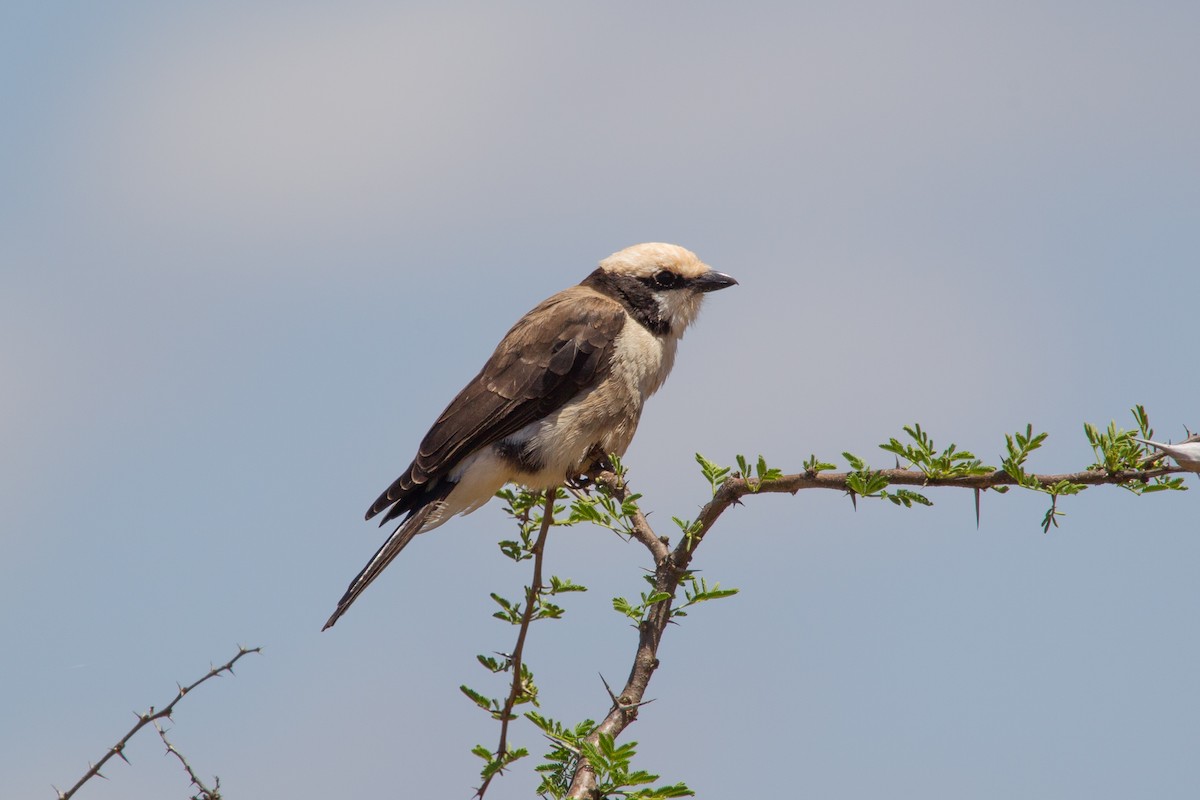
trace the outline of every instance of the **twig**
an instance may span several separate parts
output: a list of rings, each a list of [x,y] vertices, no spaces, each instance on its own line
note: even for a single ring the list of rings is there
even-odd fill
[[[189,776],[192,785],[196,786],[200,790],[191,800],[220,800],[220,777],[214,777],[214,786],[211,790],[202,782],[181,752],[167,739],[166,732],[157,720],[153,720],[153,724],[165,746],[168,753],[176,756]]]
[[[545,545],[549,530],[553,523],[554,505],[557,498],[557,487],[552,487],[547,492],[539,534],[532,551],[534,558],[532,579],[526,593],[526,602],[520,622],[517,640],[510,658],[512,674],[512,684],[507,698],[500,712],[501,730],[495,758],[502,761],[508,751],[507,739],[509,724],[514,717],[512,712],[522,691],[522,675],[523,651],[528,630],[537,606],[537,600],[543,590],[542,571]],[[501,772],[502,768],[487,776],[474,795],[481,800],[495,775]]]
[[[146,712],[139,715],[136,711],[137,722],[98,762],[89,765],[88,771],[66,792],[55,789],[59,800],[68,800],[89,780],[97,776],[104,777],[99,771],[114,755],[129,763],[123,752],[126,745],[133,736],[146,725],[163,718],[170,718],[176,704],[186,695],[201,684],[213,677],[217,677],[226,672],[233,674],[233,665],[244,656],[250,653],[261,653],[262,647],[247,648],[239,646],[239,651],[229,662],[219,667],[210,667],[209,672],[188,686],[179,686],[177,694],[168,705],[156,712],[153,706]]]

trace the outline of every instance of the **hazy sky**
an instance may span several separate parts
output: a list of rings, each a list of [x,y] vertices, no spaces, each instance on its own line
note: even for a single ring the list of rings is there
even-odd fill
[[[1056,473],[1091,463],[1082,423],[1133,425],[1127,409],[1143,402],[1163,439],[1200,425],[1189,303],[1200,291],[1200,5],[1174,2],[729,4],[7,3],[0,11],[0,599],[8,610],[0,624],[0,796],[48,798],[74,781],[145,710],[246,643],[266,651],[179,705],[173,739],[203,776],[218,774],[229,798],[468,797],[478,778],[473,744],[495,745],[497,727],[458,693],[460,683],[502,694],[473,656],[512,647],[514,631],[492,619],[491,590],[515,597],[528,577],[494,546],[510,533],[497,503],[417,540],[331,632],[319,630],[344,588],[385,536],[361,512],[407,463],[426,428],[520,314],[636,241],[677,241],[742,283],[711,298],[625,460],[661,534],[707,499],[693,453],[730,463],[739,451],[795,472],[811,452],[838,462],[844,449],[889,466],[878,445],[912,422],[996,465],[1007,433],[1031,423],[1051,436],[1031,466]],[[742,589],[737,598],[700,607],[666,636],[648,707],[626,736],[641,743],[638,764],[710,797],[952,798],[1185,797],[1200,794],[1197,492],[1139,497],[1105,486],[1063,501],[1063,528],[1041,534],[1042,496],[987,494],[978,532],[969,492],[931,491],[935,507],[905,510],[828,493],[754,497],[722,518],[694,562],[709,580]],[[534,626],[527,652],[548,714],[572,723],[608,711],[599,673],[619,685],[636,645],[610,598],[639,592],[646,551],[601,530],[570,528],[553,534],[547,568],[592,590],[565,599],[566,619]],[[188,797],[185,775],[146,734],[80,798]],[[493,786],[496,798],[531,796],[533,758]],[[518,726],[515,743],[545,751],[531,725]]]

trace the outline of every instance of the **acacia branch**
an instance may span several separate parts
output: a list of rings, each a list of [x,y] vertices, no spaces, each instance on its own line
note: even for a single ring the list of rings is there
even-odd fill
[[[533,575],[526,593],[526,602],[520,622],[517,640],[510,658],[512,681],[508,696],[499,714],[501,725],[499,741],[495,755],[497,763],[502,765],[508,752],[507,738],[510,721],[516,717],[511,713],[522,693],[523,683],[522,675],[523,651],[528,630],[533,618],[539,597],[544,588],[542,572],[545,545],[554,515],[554,504],[557,498],[557,486],[547,490],[543,516],[538,537],[531,551],[533,555]],[[502,771],[502,767],[488,774],[473,797],[482,799],[493,778]]]
[[[732,477],[726,480],[717,493],[718,497],[724,492],[732,493],[728,502],[734,502],[747,494],[788,492],[793,494],[802,489],[832,489],[846,491],[849,472],[820,472],[785,475],[775,479],[761,481],[753,478]],[[987,474],[950,478],[930,478],[919,470],[905,469],[881,469],[870,471],[888,479],[889,484],[897,485],[985,489],[1021,484],[1001,469]],[[1044,487],[1050,487],[1064,481],[1087,485],[1121,484],[1133,481],[1144,482],[1156,477],[1189,471],[1177,466],[1165,465],[1151,469],[1108,472],[1104,470],[1088,470],[1072,473],[1027,476]]]
[[[154,720],[153,724],[166,748],[167,752],[176,756],[188,775],[192,784],[200,790],[191,800],[221,800],[219,776],[214,778],[214,786],[211,790],[200,779],[184,756],[168,739],[165,731],[158,720]]]
[[[629,676],[620,694],[613,698],[613,707],[605,718],[585,739],[595,746],[601,734],[616,736],[637,718],[648,684],[659,663],[657,653],[662,634],[671,616],[670,611],[679,582],[685,571],[676,567],[666,540],[656,535],[640,510],[630,519],[635,538],[647,547],[655,561],[655,591],[667,592],[671,598],[651,606],[647,618],[639,624],[639,642]],[[591,764],[582,755],[578,762],[567,798],[592,798],[597,796],[595,772]],[[597,483],[605,487],[620,502],[624,503],[628,495],[624,482],[617,475],[606,471],[597,478]]]
[[[233,667],[236,662],[249,653],[261,653],[262,647],[247,648],[239,646],[239,652],[227,663],[219,667],[213,667],[203,676],[188,686],[179,686],[177,694],[168,705],[157,711],[152,705],[146,713],[136,714],[137,722],[97,763],[89,765],[88,771],[66,792],[56,790],[59,800],[68,800],[89,780],[97,776],[104,777],[99,771],[112,757],[117,756],[129,763],[123,751],[131,738],[146,725],[164,718],[170,719],[176,704],[186,695],[198,686],[211,678],[217,677],[227,672],[233,675]]]
[[[668,539],[656,535],[642,511],[638,508],[629,519],[634,538],[641,542],[648,549],[656,564],[669,556],[670,552]],[[623,496],[620,500],[624,502]]]
[[[669,549],[666,540],[657,536],[640,510],[630,519],[635,537],[647,547],[655,561],[654,590],[670,594],[669,599],[651,606],[639,627],[639,640],[627,682],[607,715],[586,740],[595,746],[601,734],[616,737],[636,719],[648,685],[659,664],[657,653],[664,632],[672,617],[672,608],[680,582],[688,576],[688,568],[698,546],[723,513],[749,494],[795,493],[803,489],[830,489],[847,492],[847,479],[852,473],[812,472],[785,475],[769,480],[731,476],[722,482],[711,499],[701,510],[692,528],[673,549]],[[1018,481],[1001,470],[984,475],[931,479],[919,470],[886,469],[877,471],[893,485],[958,487],[977,490],[1018,485]],[[1158,466],[1151,469],[1110,472],[1099,470],[1053,475],[1030,475],[1026,477],[1043,487],[1052,487],[1064,481],[1086,485],[1121,484],[1133,481],[1145,482],[1153,478],[1186,471],[1176,466]],[[582,800],[598,797],[594,770],[584,757],[580,757],[567,798]],[[626,485],[614,474],[606,471],[595,480],[622,503],[627,497]]]

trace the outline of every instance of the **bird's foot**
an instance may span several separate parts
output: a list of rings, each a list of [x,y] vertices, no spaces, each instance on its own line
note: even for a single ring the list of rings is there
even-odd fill
[[[579,491],[584,491],[594,484],[594,479],[591,474],[586,473],[582,473],[577,475],[568,476],[565,480],[566,485],[571,489]]]
[[[597,452],[589,453],[589,466],[582,472],[568,477],[566,481],[570,487],[580,490],[586,489],[594,485],[602,474],[608,472],[614,472],[615,468],[609,457]]]
[[[601,455],[593,459],[590,467],[586,473],[590,475],[598,475],[604,472],[615,472],[615,467],[608,455]]]

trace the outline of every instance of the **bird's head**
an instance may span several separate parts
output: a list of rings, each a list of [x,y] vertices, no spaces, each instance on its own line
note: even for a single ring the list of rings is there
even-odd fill
[[[615,282],[623,286],[626,294],[652,299],[657,304],[660,318],[668,325],[673,335],[680,336],[697,316],[705,294],[737,284],[736,280],[730,276],[713,270],[690,251],[677,245],[662,243],[643,243],[623,249],[600,262],[599,269]]]

